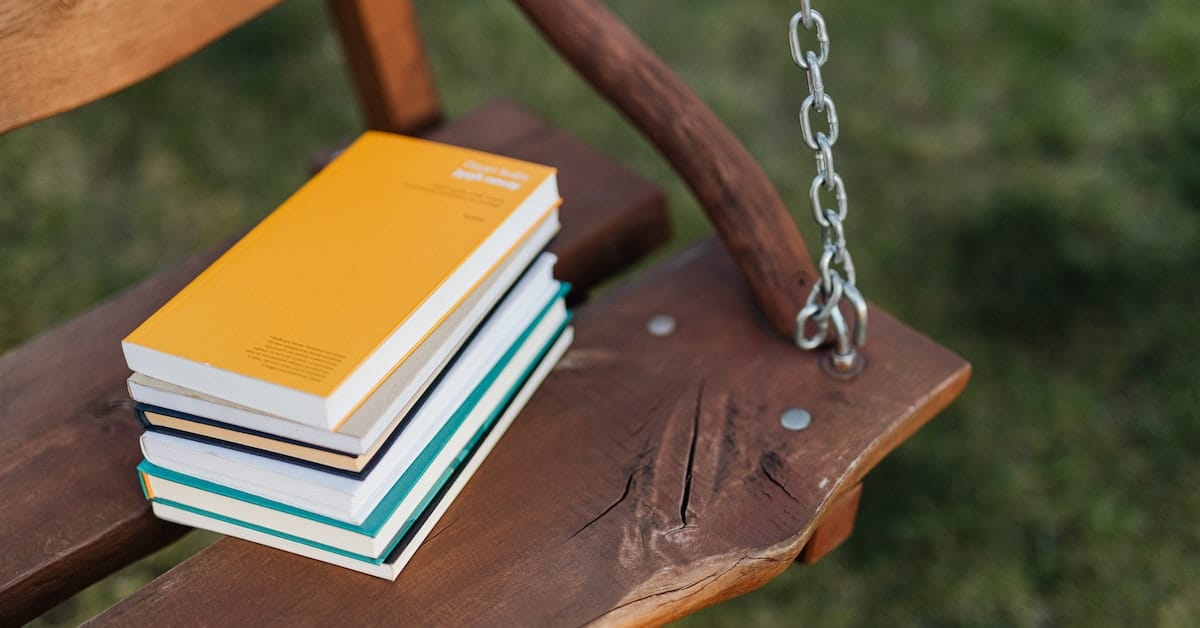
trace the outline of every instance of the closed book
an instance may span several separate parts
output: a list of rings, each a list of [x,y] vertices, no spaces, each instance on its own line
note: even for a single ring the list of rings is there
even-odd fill
[[[144,460],[138,467],[147,497],[154,501],[226,519],[330,550],[342,552],[361,560],[382,562],[395,543],[406,531],[405,524],[418,516],[448,479],[492,429],[541,364],[553,361],[571,339],[570,330],[563,328],[553,337],[532,339],[505,367],[475,404],[446,424],[395,484],[370,516],[361,523],[349,523],[269,500],[161,467]]]
[[[522,280],[502,302],[423,397],[393,420],[389,419],[390,430],[380,435],[379,443],[366,453],[350,455],[267,434],[231,429],[165,408],[139,404],[137,410],[140,420],[152,431],[258,455],[356,479],[364,479],[400,439],[408,437],[408,427],[412,425],[429,397],[437,395],[444,399],[464,398],[484,378],[483,369],[497,355],[497,369],[507,353],[512,352],[549,317],[551,325],[557,324],[564,314],[561,297],[566,294],[567,286],[553,280],[547,267],[536,275]],[[386,400],[377,401],[372,397],[363,406],[385,405]],[[387,393],[386,384],[373,394],[380,395]],[[459,361],[474,363],[457,367]]]
[[[487,284],[474,292],[460,308],[365,400],[337,430],[332,431],[253,411],[248,408],[230,405],[219,399],[135,373],[129,379],[129,393],[140,405],[140,415],[151,427],[263,450],[278,451],[351,472],[362,471],[405,417],[474,332],[472,342],[507,344],[527,327],[541,308],[549,307],[551,297],[560,287],[553,277],[554,255],[545,252],[513,283],[524,266],[513,266],[507,260],[504,274],[489,278]]]
[[[265,545],[389,580],[395,580],[433,530],[454,500],[466,485],[569,345],[571,341],[571,329],[567,328],[490,429],[485,429],[482,440],[469,451],[464,461],[442,480],[440,488],[428,494],[417,511],[405,521],[385,548],[386,552],[377,558],[357,556],[326,543],[317,542],[300,536],[175,502],[157,499],[151,495],[153,511],[160,518],[185,525],[214,531]]]
[[[124,340],[125,357],[132,371],[299,423],[334,429],[559,205],[557,182],[552,168],[428,141],[368,131]]]
[[[556,297],[553,306],[511,344],[486,345],[470,344],[406,422],[399,438],[382,456],[373,469],[360,479],[345,477],[258,455],[161,433],[147,432],[142,435],[141,444],[144,457],[157,466],[279,503],[350,523],[361,523],[368,519],[432,443],[437,443],[446,425],[483,420],[475,410],[479,406],[486,408],[496,392],[495,382],[516,356],[525,355],[545,345],[565,326],[569,316],[561,297]]]

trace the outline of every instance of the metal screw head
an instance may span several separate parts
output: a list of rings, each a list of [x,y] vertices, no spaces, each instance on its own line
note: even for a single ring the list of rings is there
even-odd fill
[[[797,407],[792,407],[783,411],[780,417],[780,423],[786,429],[792,431],[800,431],[806,429],[811,423],[812,418],[810,413],[805,409]]]
[[[674,318],[667,314],[659,314],[650,318],[647,323],[646,328],[649,333],[657,337],[664,337],[673,333],[676,327],[676,322]]]

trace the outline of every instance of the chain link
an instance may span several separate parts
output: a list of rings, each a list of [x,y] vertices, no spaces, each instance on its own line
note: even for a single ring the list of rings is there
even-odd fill
[[[804,144],[815,153],[817,172],[810,187],[811,215],[821,229],[823,248],[819,261],[819,279],[796,318],[795,343],[805,350],[817,349],[828,341],[832,325],[834,346],[830,364],[837,374],[853,374],[862,366],[858,351],[865,343],[867,331],[867,304],[856,284],[856,270],[846,243],[845,222],[849,211],[844,180],[835,170],[833,148],[840,136],[840,126],[835,103],[826,91],[822,71],[830,52],[830,40],[824,16],[811,6],[811,0],[801,0],[801,10],[794,14],[789,23],[789,43],[793,60],[806,74],[810,94],[802,103],[799,116]],[[817,50],[805,50],[801,41],[804,31],[815,31]],[[825,117],[826,131],[816,131],[812,118],[813,110]],[[830,209],[822,201],[822,190],[834,193],[835,207]],[[840,307],[844,298],[849,304],[854,317],[851,325]],[[814,328],[812,335],[805,335],[810,322]]]

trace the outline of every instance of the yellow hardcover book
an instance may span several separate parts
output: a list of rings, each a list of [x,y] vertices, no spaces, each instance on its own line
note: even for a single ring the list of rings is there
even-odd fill
[[[368,131],[124,340],[123,347],[130,369],[155,378],[294,421],[333,429],[369,394],[560,202],[553,168],[423,140]]]

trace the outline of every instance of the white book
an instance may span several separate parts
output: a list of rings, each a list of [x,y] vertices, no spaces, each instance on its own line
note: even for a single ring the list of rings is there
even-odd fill
[[[539,340],[542,347],[565,324],[568,314],[561,299],[543,316],[520,349],[513,342],[485,344],[469,343],[438,384],[428,394],[403,426],[403,432],[382,455],[373,470],[361,479],[350,478],[223,447],[159,433],[147,432],[141,437],[142,451],[149,462],[163,468],[269,500],[349,523],[360,524],[370,515],[401,476],[438,433],[449,418],[461,408],[476,401],[471,397],[488,388],[487,378],[502,361]],[[480,422],[484,417],[472,414],[467,422]]]
[[[158,420],[177,430],[197,432],[199,424],[218,422],[230,426],[269,434],[353,455],[366,454],[377,448],[459,350],[470,335],[507,292],[511,298],[526,302],[554,289],[553,269],[556,259],[552,253],[540,253],[560,228],[556,214],[534,232],[523,247],[514,252],[464,304],[458,309],[350,415],[344,424],[335,430],[298,423],[285,418],[264,413],[135,372],[128,381],[130,395],[136,401],[206,420],[197,421],[179,417],[174,420]],[[508,325],[500,324],[480,332],[479,337]],[[503,315],[513,317],[522,313],[510,307]],[[498,310],[493,320],[503,313]]]
[[[435,527],[454,500],[469,481],[569,345],[572,337],[569,327],[531,376],[493,428],[451,481],[404,534],[399,542],[381,562],[359,560],[340,553],[316,547],[310,544],[286,538],[231,521],[156,502],[152,505],[155,514],[162,519],[193,527],[205,529],[247,540],[378,577],[394,581]]]

